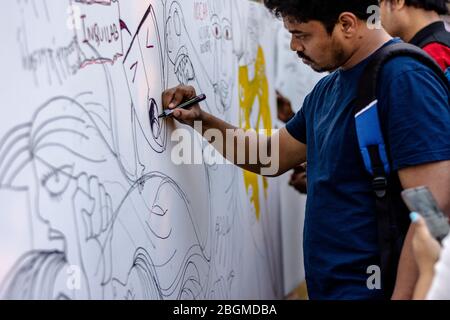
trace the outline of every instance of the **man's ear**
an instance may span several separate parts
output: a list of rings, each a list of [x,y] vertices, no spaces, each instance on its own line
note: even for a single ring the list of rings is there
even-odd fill
[[[345,38],[351,38],[356,35],[357,31],[358,23],[359,19],[352,13],[348,12],[345,12],[340,15],[338,19],[337,26],[340,30]]]

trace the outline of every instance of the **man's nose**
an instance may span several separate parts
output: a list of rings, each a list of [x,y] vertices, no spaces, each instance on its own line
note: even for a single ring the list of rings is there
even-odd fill
[[[294,41],[296,40],[292,39],[290,45],[291,50],[297,52],[302,52],[304,51],[304,47],[303,46],[299,41]]]

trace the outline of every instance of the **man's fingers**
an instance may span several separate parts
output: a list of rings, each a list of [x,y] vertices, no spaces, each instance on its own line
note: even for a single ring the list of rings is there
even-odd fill
[[[181,89],[179,89],[175,91],[172,101],[169,103],[168,107],[169,109],[173,109],[182,103],[185,99],[185,90]]]
[[[178,120],[181,120],[181,114],[182,116],[181,110],[175,110],[172,115],[174,115],[172,116]]]
[[[193,120],[193,117],[190,111],[188,110],[183,109],[179,109],[174,111],[173,115],[177,120],[186,121]]]
[[[170,89],[163,92],[162,96],[162,100],[163,108],[166,109],[173,99],[174,94],[176,89],[174,88],[172,89]]]
[[[166,108],[173,109],[185,101],[192,98],[196,96],[196,93],[194,88],[190,86],[178,86],[178,87],[168,90],[163,93],[163,106]]]

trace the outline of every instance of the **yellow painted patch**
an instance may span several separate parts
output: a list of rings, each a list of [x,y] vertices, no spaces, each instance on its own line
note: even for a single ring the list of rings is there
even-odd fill
[[[255,62],[255,74],[252,80],[249,79],[249,66],[243,66],[239,68],[239,88],[240,104],[239,125],[246,130],[253,129],[257,130],[262,129],[267,129],[269,135],[272,128],[272,120],[269,99],[269,86],[266,74],[266,66],[264,53],[262,47],[258,47],[257,56]],[[259,191],[261,182],[264,193],[264,198],[267,199],[267,195],[268,183],[267,178],[260,177],[253,173],[244,171],[244,181],[247,192],[250,197],[250,201],[254,207],[257,219],[259,219],[261,210]],[[254,112],[258,112],[255,124],[252,127],[251,119]]]

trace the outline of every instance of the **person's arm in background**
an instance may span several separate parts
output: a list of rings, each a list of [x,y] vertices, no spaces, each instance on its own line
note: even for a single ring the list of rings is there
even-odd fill
[[[425,296],[427,300],[450,300],[450,235],[446,235],[448,236],[442,240],[442,247],[440,251],[437,255],[439,255],[439,259],[433,268],[434,276],[430,288]],[[430,257],[433,259],[435,257]]]
[[[412,243],[413,254],[418,267],[419,274],[416,286],[415,286],[413,298],[415,300],[424,300],[428,293],[432,284],[435,273],[435,263],[438,261],[441,250],[439,242],[432,237],[424,219],[417,213],[411,213],[411,219],[415,228]]]
[[[416,166],[400,170],[399,175],[401,183],[404,189],[412,188],[422,186],[427,186],[435,197],[439,206],[447,216],[450,216],[450,161],[443,161],[439,162]],[[392,299],[408,300],[412,298],[418,277],[419,272],[414,257],[412,243],[415,227],[412,223],[404,242],[399,264],[396,284]]]
[[[276,92],[277,96],[277,111],[278,119],[284,123],[286,124],[290,120],[295,116],[295,112],[293,110],[292,105],[289,99],[284,96],[278,91]]]
[[[307,194],[307,163],[305,162],[295,168],[290,178],[289,185],[295,189],[299,192],[303,194]],[[284,123],[288,123],[295,115],[290,100],[277,91],[277,105],[278,119]]]
[[[285,128],[278,131],[269,137],[265,135],[257,134],[253,135],[246,135],[246,131],[238,128],[202,110],[198,104],[188,109],[178,109],[174,111],[173,117],[180,122],[196,129],[195,122],[200,121],[202,125],[202,132],[198,132],[204,136],[211,129],[218,130],[226,141],[210,141],[209,137],[206,137],[219,152],[229,161],[245,170],[253,172],[257,174],[262,174],[262,170],[269,167],[278,169],[272,174],[266,174],[269,176],[277,176],[282,174],[302,163],[306,160],[306,145],[301,143],[289,134]],[[194,88],[189,86],[178,86],[164,92],[162,99],[164,108],[174,109],[183,102],[189,100],[197,95]],[[269,151],[265,153],[271,156],[271,163],[265,163],[260,157],[260,146],[266,146]],[[240,161],[238,154],[243,151],[245,152],[245,161]],[[255,154],[251,154],[253,150],[256,154],[256,163],[252,163],[249,159],[254,158]],[[278,155],[270,155],[276,152],[278,150]],[[278,142],[278,148],[273,145]],[[231,135],[232,139],[225,139]],[[272,163],[275,161],[279,163]]]
[[[303,194],[307,194],[307,164],[306,162],[294,168],[294,172],[293,172],[289,181],[289,185],[295,189],[300,193]]]

